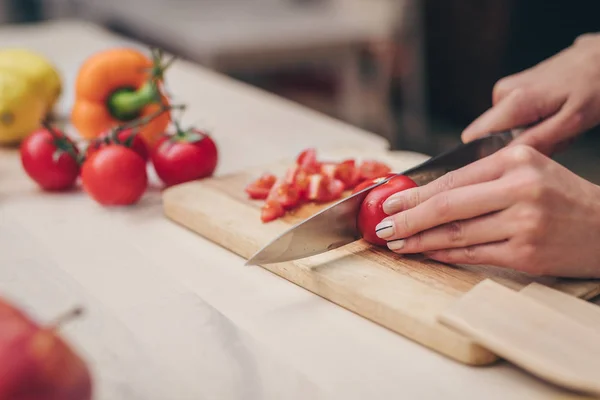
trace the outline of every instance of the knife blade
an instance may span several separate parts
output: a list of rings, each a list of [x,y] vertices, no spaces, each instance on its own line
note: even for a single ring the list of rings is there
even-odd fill
[[[253,265],[268,264],[295,260],[312,256],[335,249],[355,241],[361,238],[356,221],[356,217],[361,204],[369,192],[374,188],[383,184],[393,177],[384,180],[364,189],[357,193],[340,200],[292,227],[268,243],[248,260],[244,265]],[[404,175],[410,177],[419,187],[446,174],[492,154],[506,146],[524,130],[524,127],[510,130],[490,134],[465,144],[461,144],[450,150],[431,158],[416,166],[395,175]]]

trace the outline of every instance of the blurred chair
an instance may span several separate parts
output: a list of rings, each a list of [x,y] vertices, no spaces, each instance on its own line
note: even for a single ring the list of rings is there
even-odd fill
[[[69,13],[117,28],[141,40],[157,45],[207,67],[225,73],[261,72],[277,71],[305,66],[328,71],[336,82],[335,91],[328,101],[335,107],[330,112],[344,121],[379,132],[390,141],[392,147],[397,147],[400,140],[395,117],[390,105],[390,93],[394,71],[407,60],[412,64],[411,75],[406,81],[406,88],[402,88],[406,130],[421,140],[424,132],[423,94],[419,46],[413,46],[420,33],[407,33],[404,27],[419,28],[415,15],[407,13],[407,6],[420,7],[420,0],[152,0],[47,0],[46,9]],[[365,54],[372,65],[372,72],[365,76],[362,69]]]

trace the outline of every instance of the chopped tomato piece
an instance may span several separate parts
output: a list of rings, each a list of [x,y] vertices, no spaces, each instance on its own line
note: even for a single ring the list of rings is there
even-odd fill
[[[349,159],[339,163],[333,163],[329,162],[321,164],[321,173],[332,179],[337,179],[343,182],[344,185],[344,189],[351,189],[360,181],[360,171],[356,167],[355,160]]]
[[[344,189],[351,189],[359,183],[360,177],[360,170],[356,166],[355,160],[349,159],[351,160],[346,160],[339,164],[336,173],[335,178],[343,182],[344,186]]]
[[[363,180],[374,179],[385,175],[391,172],[391,168],[384,163],[374,160],[364,160],[361,164],[359,168],[360,172],[360,179]]]
[[[275,183],[277,178],[274,174],[265,173],[257,179],[246,186],[245,190],[248,195],[253,199],[266,199],[271,189]]]
[[[274,200],[266,201],[261,210],[261,221],[266,223],[272,221],[281,217],[285,215],[285,210],[281,204]]]
[[[309,148],[300,153],[298,157],[296,162],[299,167],[306,172],[310,174],[318,173],[320,169],[320,164],[317,159],[317,154],[315,148]]]
[[[320,173],[323,175],[327,176],[329,178],[334,179],[338,168],[338,164],[330,162],[324,162],[326,163],[321,163],[320,169]]]
[[[303,198],[305,197],[308,190],[309,178],[308,174],[302,169],[297,165],[289,168],[285,176],[284,182],[293,186],[297,190],[300,197]]]
[[[309,187],[307,197],[310,200],[318,202],[323,202],[328,200],[329,196],[329,185],[331,180],[328,176],[320,174],[314,174],[309,177]]]
[[[328,189],[329,193],[328,192],[329,196],[328,201],[332,201],[336,200],[340,198],[345,188],[345,184],[341,180],[335,179],[334,179],[330,181]]]
[[[353,189],[352,194],[354,194],[380,182],[395,175],[395,174],[391,173],[384,176],[364,181],[359,184]]]
[[[277,202],[282,205],[284,209],[290,209],[297,205],[300,199],[300,195],[297,189],[292,185],[282,180],[274,185],[268,195],[267,201],[273,200]]]

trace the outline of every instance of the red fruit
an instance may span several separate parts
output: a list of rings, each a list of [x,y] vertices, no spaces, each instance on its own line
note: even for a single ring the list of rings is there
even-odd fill
[[[79,174],[80,167],[78,162],[79,152],[75,144],[62,132],[49,127],[37,130],[24,139],[20,147],[20,155],[22,165],[28,176],[38,184],[43,190],[50,191],[60,191],[68,189],[74,186]]]
[[[366,160],[361,163],[359,168],[360,174],[360,180],[365,180],[372,179],[383,176],[391,172],[391,168],[384,163],[374,160]]]
[[[297,189],[292,185],[281,180],[272,187],[267,197],[267,201],[274,201],[281,205],[285,209],[291,209],[295,207],[299,203],[300,199],[300,195]]]
[[[119,145],[112,144],[104,147],[95,153],[83,163],[82,174],[82,181],[84,189],[95,201],[105,206],[128,205],[137,203],[147,188],[148,180],[145,161],[132,149]]]
[[[359,192],[386,179],[394,176],[396,174],[392,173],[391,173],[384,176],[364,181],[359,184],[353,189],[352,194],[358,193]]]
[[[285,215],[285,210],[281,204],[274,200],[266,201],[261,210],[261,221],[265,223],[272,221],[281,217]]]
[[[332,179],[325,175],[318,174],[314,174],[309,177],[309,184],[307,198],[312,201],[319,202],[326,202],[330,200],[330,187]]]
[[[271,189],[275,183],[277,179],[275,175],[271,174],[264,174],[257,179],[246,186],[245,190],[249,197],[253,199],[266,199]]]
[[[317,156],[316,149],[310,148],[301,152],[298,156],[296,162],[298,166],[308,174],[314,174],[320,172],[320,164],[317,160]]]
[[[159,140],[151,155],[151,159],[155,170],[160,179],[168,186],[174,185],[211,176],[215,171],[218,161],[218,150],[215,143],[211,137],[207,134],[198,130],[192,129],[185,131],[178,129],[177,133],[172,135],[164,136]]]
[[[360,172],[356,166],[355,161],[356,160],[350,159],[344,161],[340,163],[321,163],[321,173],[333,179],[338,179],[344,183],[344,189],[350,189],[354,187],[359,182],[360,176]]]
[[[117,134],[116,139],[114,136],[112,131],[105,132],[90,142],[86,150],[86,159],[102,148],[110,144],[118,144],[130,148],[142,157],[146,161],[149,157],[147,146],[141,136],[132,129],[124,129]]]
[[[328,201],[332,201],[337,200],[341,197],[345,188],[345,184],[340,180],[336,179],[334,179],[330,181],[328,191],[329,191],[328,200]]]
[[[357,219],[358,228],[362,235],[363,239],[372,244],[382,246],[386,246],[387,242],[376,235],[375,228],[382,220],[388,216],[383,210],[383,204],[388,197],[395,193],[417,186],[410,178],[401,175],[393,178],[387,182],[373,189],[369,192],[361,205]]]
[[[92,398],[92,382],[90,371],[84,361],[56,332],[59,324],[52,326],[39,326],[24,313],[4,300],[0,299],[0,400],[34,400],[51,399],[88,400]]]
[[[294,187],[302,199],[306,198],[309,182],[309,175],[302,169],[297,165],[296,165],[289,168],[285,176],[284,181]]]

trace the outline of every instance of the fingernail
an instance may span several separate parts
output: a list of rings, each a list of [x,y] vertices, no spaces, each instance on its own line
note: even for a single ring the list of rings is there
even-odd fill
[[[387,214],[389,215],[402,211],[401,209],[403,202],[402,200],[403,196],[402,194],[393,194],[385,200],[382,206],[383,211]]]
[[[394,234],[394,230],[393,221],[388,219],[385,219],[382,221],[376,226],[375,231],[377,236],[382,239],[388,238]]]
[[[404,246],[405,241],[402,239],[396,239],[398,240],[393,240],[388,242],[387,245],[390,250],[395,251],[402,249]]]

